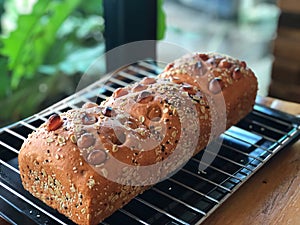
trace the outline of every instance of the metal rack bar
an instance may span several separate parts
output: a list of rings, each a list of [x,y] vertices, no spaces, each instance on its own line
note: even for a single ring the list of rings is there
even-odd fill
[[[59,224],[66,225],[68,224],[63,222],[56,217],[49,213],[45,210],[34,203],[25,197],[21,194],[20,194],[13,189],[6,185],[0,181],[0,186],[1,186],[6,189],[10,192],[14,194],[16,196],[29,204],[38,210],[42,213],[48,216],[59,223]]]
[[[129,79],[135,82],[141,81],[139,80],[141,79],[135,76],[130,74],[123,71],[120,71],[118,74],[118,75],[123,77],[127,79]]]
[[[159,184],[151,189],[150,194],[159,196],[172,204],[170,208],[159,207],[156,202],[149,201],[149,197],[141,195],[135,198],[133,205],[120,209],[118,213],[112,215],[114,221],[118,221],[118,215],[135,223],[144,225],[152,223],[159,224],[162,216],[166,224],[194,224],[186,221],[177,214],[170,211],[175,206],[186,210],[198,216],[190,220],[198,219],[195,224],[199,224],[204,220],[270,159],[280,150],[299,139],[300,133],[300,119],[276,112],[255,104],[254,110],[240,123],[223,134],[224,141],[218,140],[222,147],[218,154],[206,149],[207,153],[216,158],[216,164],[209,165],[203,162],[209,170],[208,174],[200,174],[194,167],[193,163],[200,163],[200,155],[196,156],[177,174],[167,180],[165,184]],[[113,92],[117,88],[138,81],[146,76],[152,77],[161,69],[151,62],[140,62],[101,79],[87,87],[33,116],[10,126],[0,129],[0,186],[12,195],[14,195],[35,208],[43,215],[55,220],[59,224],[69,224],[67,219],[59,219],[58,215],[49,211],[35,203],[34,198],[30,200],[21,194],[25,192],[20,188],[21,184],[14,186],[5,178],[19,176],[16,158],[19,152],[14,142],[23,142],[28,132],[36,130],[39,125],[47,120],[50,115],[79,107],[84,103],[100,99],[106,99],[109,92]],[[199,201],[207,206],[199,208],[195,207],[196,202],[190,201],[189,196],[199,195]],[[142,214],[134,213],[145,208],[153,213],[153,218],[145,219]],[[176,196],[177,191],[183,191],[184,196]],[[102,225],[114,225],[110,222],[103,221]],[[215,175],[220,175],[221,179],[214,180]],[[271,123],[275,123],[275,128],[270,127]],[[245,136],[241,134],[240,130],[245,131]],[[168,190],[168,184],[173,188]],[[266,125],[261,121],[267,120]],[[136,207],[137,202],[141,208]],[[223,162],[227,167],[222,167]],[[140,73],[136,77],[134,73]],[[32,216],[25,214],[28,218]]]
[[[139,75],[144,75],[145,77],[149,77],[153,76],[153,74],[147,71],[140,69],[136,67],[130,66],[129,69],[136,73],[141,74]]]
[[[188,208],[192,209],[192,210],[205,216],[206,216],[206,213],[190,205],[185,202],[173,197],[173,196],[170,195],[166,193],[161,191],[158,189],[154,187],[152,189],[157,192],[171,199],[175,202],[181,203],[182,204]]]
[[[2,141],[0,141],[0,145],[1,145],[10,150],[17,154],[19,154],[19,151],[7,144]]]
[[[183,168],[182,167],[181,171],[185,172],[197,178],[212,184],[215,186],[220,188],[230,193],[231,191],[231,190],[227,188],[222,186],[222,185],[216,183],[210,180],[192,172]]]
[[[146,201],[145,201],[139,197],[136,197],[135,199],[151,208],[156,210],[157,211],[165,215],[178,222],[184,225],[189,225],[189,224],[182,220],[174,216],[162,209],[161,209]]]
[[[35,131],[37,128],[31,125],[24,121],[20,121],[20,125],[22,125],[31,129],[31,130]]]
[[[121,208],[122,209],[117,210],[132,218],[140,223],[144,225],[149,225],[149,224],[145,222],[131,213]]]
[[[280,124],[287,126],[291,126],[291,124],[286,122],[282,120],[277,119],[273,117],[268,116],[256,110],[253,110],[252,113],[253,114],[263,118],[268,119]],[[257,107],[256,105],[255,107]]]
[[[211,197],[207,195],[202,193],[202,192],[196,190],[180,182],[179,182],[172,178],[169,178],[169,180],[187,189],[200,195],[217,204],[219,204],[219,201],[215,200],[217,199],[211,198]]]
[[[13,131],[8,128],[4,128],[4,132],[5,130],[6,132],[11,134],[15,136],[23,141],[27,140],[26,139],[26,138],[19,134]]]
[[[204,162],[199,160],[195,158],[192,158],[192,160],[204,165],[207,166],[207,167],[219,172],[228,176],[235,179],[242,181],[243,180],[239,178],[234,176],[234,175],[231,174],[227,172],[217,168]]]
[[[254,171],[248,168],[244,165],[240,163],[225,157],[221,155],[216,154],[208,150],[205,151],[208,152],[208,153],[213,155],[218,158],[220,158],[224,160],[240,167],[248,170],[251,172],[252,172]]]
[[[20,174],[19,170],[15,168],[6,162],[1,159],[0,160],[0,164],[4,165],[6,167],[16,173]]]

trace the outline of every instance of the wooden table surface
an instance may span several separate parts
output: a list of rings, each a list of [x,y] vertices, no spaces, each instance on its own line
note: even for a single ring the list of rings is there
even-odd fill
[[[202,224],[205,225],[290,225],[300,225],[300,140],[291,147],[279,153],[273,158],[255,174],[235,193]],[[296,115],[300,115],[300,104],[291,103],[269,98],[258,98],[257,102],[262,103],[273,108]],[[0,218],[0,225],[7,225],[9,224]]]
[[[235,193],[202,224],[205,225],[300,225],[300,140],[291,147],[279,153],[274,157],[255,174]],[[300,115],[300,104],[291,103],[269,98],[260,98],[256,101],[273,108],[276,108],[296,115]]]

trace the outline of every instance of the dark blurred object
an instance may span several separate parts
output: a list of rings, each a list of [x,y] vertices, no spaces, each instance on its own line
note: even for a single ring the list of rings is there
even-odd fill
[[[2,19],[2,15],[4,12],[4,0],[0,0],[0,35],[2,32],[2,25],[1,21]]]
[[[4,0],[0,0],[0,33],[2,33],[2,25],[1,21],[2,15],[4,11],[4,6],[3,8]]]
[[[114,0],[103,0],[105,27],[106,51],[108,51],[125,44],[136,41],[149,40],[156,40],[157,34],[157,1],[155,0]],[[108,53],[107,55],[107,71],[115,70],[120,66],[127,64],[128,56],[130,53],[130,57],[136,57],[137,59],[155,58],[155,43],[152,45],[148,45],[133,54],[132,52],[127,52],[127,49],[123,48],[118,53],[118,58],[116,58],[116,53],[112,59]]]
[[[281,14],[279,19],[277,33],[277,37],[274,42],[274,55],[275,59],[273,64],[272,73],[272,79],[269,91],[270,96],[300,103],[300,44],[300,7],[299,0],[279,0],[278,4],[281,10]]]

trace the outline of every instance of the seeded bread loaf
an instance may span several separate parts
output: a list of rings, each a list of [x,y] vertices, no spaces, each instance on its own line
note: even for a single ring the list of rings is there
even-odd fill
[[[95,225],[129,202],[134,197],[156,183],[166,178],[174,173],[192,157],[207,145],[212,140],[227,128],[238,121],[251,111],[254,103],[257,89],[257,81],[252,71],[247,67],[246,63],[227,57],[214,54],[200,54],[196,53],[191,56],[185,57],[168,65],[163,72],[156,78],[146,78],[139,82],[116,90],[113,95],[99,106],[93,103],[88,103],[80,109],[71,110],[60,115],[52,115],[49,120],[28,137],[21,149],[19,156],[19,167],[22,181],[24,188],[47,204],[68,217],[76,223],[86,225]]]

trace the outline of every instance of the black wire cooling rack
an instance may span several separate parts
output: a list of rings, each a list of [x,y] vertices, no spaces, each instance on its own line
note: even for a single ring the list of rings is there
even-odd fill
[[[138,196],[128,204],[101,223],[107,225],[119,224],[134,225],[146,224],[173,225],[179,225],[200,224],[258,170],[277,153],[298,140],[300,135],[300,119],[295,117],[257,104],[249,115],[240,122],[221,135],[222,140],[222,147],[215,159],[204,171],[198,171],[199,163],[206,165],[204,161],[200,161],[203,151],[194,157],[179,171],[169,179],[155,185],[149,190]],[[73,224],[70,220],[32,196],[23,189],[19,174],[17,159],[20,147],[27,136],[41,124],[46,121],[48,117],[54,113],[58,113],[79,107],[88,101],[99,102],[111,95],[115,89],[137,81],[146,76],[151,77],[155,76],[160,70],[154,65],[147,62],[139,62],[124,69],[108,79],[101,80],[85,88],[78,93],[63,100],[41,112],[14,124],[0,129],[0,215],[12,224]],[[206,149],[207,154],[216,154]]]

